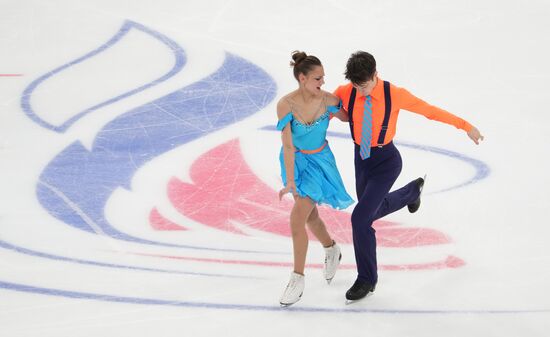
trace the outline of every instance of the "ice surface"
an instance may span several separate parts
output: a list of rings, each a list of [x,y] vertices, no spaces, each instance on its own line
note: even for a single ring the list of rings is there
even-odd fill
[[[547,2],[493,1],[270,1],[68,1],[44,2],[30,1],[2,1],[0,16],[0,197],[0,336],[302,336],[534,336],[548,336],[550,264],[549,230],[547,217],[550,162],[547,157],[550,140],[545,100],[550,74],[548,38],[550,6]],[[374,53],[381,77],[476,124],[487,139],[478,147],[462,132],[402,110],[396,140],[405,164],[396,187],[427,173],[429,178],[420,211],[411,216],[405,209],[377,222],[380,281],[372,298],[345,306],[344,293],[356,278],[348,210],[321,209],[322,215],[343,249],[342,267],[329,287],[322,277],[323,249],[311,239],[307,261],[305,294],[298,304],[282,310],[277,302],[293,265],[287,220],[292,201],[278,202],[280,136],[274,129],[276,99],[297,86],[288,66],[291,51],[298,49],[317,55],[325,65],[327,91],[344,82],[343,71],[348,54],[360,49]],[[328,137],[348,191],[354,192],[352,152],[347,125],[333,119]]]

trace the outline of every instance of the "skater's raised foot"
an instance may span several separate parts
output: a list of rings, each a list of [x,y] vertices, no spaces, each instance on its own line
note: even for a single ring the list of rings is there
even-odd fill
[[[421,197],[423,189],[425,183],[426,175],[422,178],[417,178],[415,181],[419,189],[419,195],[417,199],[413,202],[412,203],[407,205],[407,207],[410,213],[414,213],[419,209],[421,202]]]
[[[338,267],[342,258],[341,251],[338,245],[334,242],[332,246],[323,248],[325,249],[324,276],[328,284],[330,284],[336,273]]]
[[[346,304],[349,304],[361,299],[365,297],[370,293],[374,292],[375,288],[375,286],[368,283],[364,281],[357,279],[353,285],[346,293],[346,300],[347,298]]]
[[[292,272],[287,286],[280,299],[281,306],[286,307],[291,305],[299,301],[303,293],[305,285],[304,275],[299,274],[295,272]]]

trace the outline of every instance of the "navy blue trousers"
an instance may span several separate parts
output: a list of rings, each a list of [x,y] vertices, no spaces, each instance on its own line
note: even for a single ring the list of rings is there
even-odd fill
[[[358,202],[353,211],[351,219],[352,224],[354,248],[359,280],[364,281],[375,286],[378,280],[376,250],[376,242],[375,231],[372,225],[374,221],[400,209],[416,200],[419,195],[419,188],[414,180],[403,187],[390,193],[388,193],[402,170],[402,160],[399,152],[392,142],[390,143],[382,147],[371,147],[371,156],[365,160],[361,159],[359,152],[360,147],[355,144],[355,167],[356,189]]]

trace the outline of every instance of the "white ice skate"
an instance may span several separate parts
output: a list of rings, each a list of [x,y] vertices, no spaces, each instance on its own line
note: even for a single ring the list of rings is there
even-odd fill
[[[281,306],[289,306],[299,301],[302,295],[305,285],[304,276],[294,272],[292,272],[287,286],[285,290],[280,299]]]
[[[338,245],[335,243],[330,247],[325,247],[325,252],[324,275],[326,280],[328,284],[330,284],[336,273],[338,267],[340,263],[342,255],[341,256],[341,251]]]

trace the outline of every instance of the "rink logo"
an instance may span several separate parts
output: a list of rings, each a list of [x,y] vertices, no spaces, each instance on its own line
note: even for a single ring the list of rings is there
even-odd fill
[[[183,275],[202,282],[211,278],[221,285],[232,279],[252,281],[272,278],[273,274],[262,274],[262,269],[222,268],[216,264],[291,267],[289,252],[254,251],[245,247],[241,250],[219,248],[220,243],[207,236],[200,237],[207,244],[194,246],[155,241],[146,235],[131,235],[114,226],[106,214],[108,200],[119,188],[130,190],[132,181],[143,166],[165,153],[227,127],[261,110],[273,101],[277,86],[267,73],[252,63],[236,55],[226,54],[222,65],[205,78],[114,118],[96,133],[93,144],[87,147],[73,139],[46,164],[38,179],[36,192],[39,202],[56,219],[72,227],[60,234],[58,222],[42,221],[36,225],[54,225],[40,230],[50,233],[42,245],[26,247],[0,240],[0,248],[21,256],[36,258],[38,262],[52,260],[55,268],[59,265],[67,275],[79,275],[72,284],[50,282],[34,278],[25,280],[18,274],[16,283],[0,281],[0,288],[30,294],[121,303],[187,308],[281,312],[278,305],[258,305],[257,298],[245,298],[236,300],[244,303],[231,303],[235,296],[203,302],[186,294],[196,293],[195,282],[183,283],[188,291],[167,298],[140,291],[138,296],[132,296],[132,289],[107,287],[109,283],[117,286],[138,275],[158,274],[162,278]],[[187,241],[197,239],[196,229],[208,227],[225,238],[268,235],[289,236],[287,220],[291,205],[290,201],[278,202],[275,191],[264,183],[249,167],[243,157],[238,139],[233,139],[195,157],[189,173],[191,179],[184,181],[174,177],[168,182],[168,201],[186,218],[175,216],[170,219],[162,215],[162,209],[145,207],[152,225],[157,238],[174,231]],[[433,247],[445,249],[451,241],[444,233],[426,228],[408,228],[389,221],[378,221],[376,225],[379,245],[388,249],[399,248],[402,258],[410,255],[413,250]],[[81,117],[111,103],[133,94],[131,90],[77,110],[67,119],[52,120],[42,113],[42,104],[25,111],[36,124],[51,131],[56,143],[72,135],[59,136],[53,133],[70,129],[75,122],[87,123]],[[512,310],[493,311],[406,310],[304,306],[290,309],[294,311],[316,313],[401,313],[408,314],[461,313],[472,314],[519,313]],[[421,259],[393,264],[380,264],[382,270],[422,270],[461,267],[465,262],[451,255],[439,256],[424,254]],[[350,243],[349,213],[322,209],[325,218],[340,242]],[[128,255],[130,249],[137,249],[133,254],[175,260],[171,267],[164,263],[156,265],[151,259],[118,259],[115,254]],[[98,252],[98,236],[107,236],[121,243],[121,250]],[[84,275],[96,276],[95,271],[117,276],[112,282],[82,282]],[[36,88],[52,76],[45,75],[32,83],[36,85],[23,94],[23,100],[30,104]],[[178,50],[181,63],[176,62],[175,73],[185,64],[185,52],[178,46],[171,46]],[[62,77],[73,63],[48,74]],[[69,239],[78,239],[68,245],[54,246]],[[95,57],[105,49],[100,48],[86,57]],[[150,84],[136,84],[135,89],[145,89]],[[341,269],[355,269],[355,265],[343,264]],[[308,267],[323,268],[319,263]],[[32,247],[49,247],[42,251]],[[124,29],[116,36],[123,38]],[[80,274],[84,269],[91,274]],[[29,238],[37,233],[31,230]]]
[[[113,225],[108,218],[105,210],[109,199],[118,188],[131,189],[130,183],[138,170],[158,156],[231,125],[261,110],[275,98],[276,84],[266,72],[250,62],[236,55],[226,54],[224,61],[212,74],[203,79],[120,115],[99,130],[90,149],[78,141],[71,143],[54,157],[43,170],[37,185],[37,195],[41,204],[54,217],[66,224],[89,233],[147,245],[226,251],[213,245],[204,246],[169,243],[129,234]],[[205,153],[195,160],[190,171],[192,182],[188,184],[172,177],[168,187],[168,197],[174,208],[187,218],[197,223],[229,233],[247,236],[264,235],[290,236],[288,217],[292,205],[290,201],[278,202],[275,191],[260,180],[248,166],[243,158],[238,140],[232,140]],[[416,249],[447,244],[451,241],[446,235],[433,229],[404,227],[390,221],[378,221],[376,225],[378,244],[382,247]],[[408,269],[457,268],[465,263],[454,256],[427,257],[423,254],[421,263],[406,263],[382,265],[382,269],[398,270]],[[349,213],[320,207],[330,229],[340,243],[352,243]],[[164,216],[157,208],[152,208],[148,219],[153,229],[164,231],[193,231],[184,223],[177,223]],[[61,133],[86,113],[90,113],[102,105],[124,98],[120,95],[94,105],[94,109],[87,109],[56,127],[30,114],[36,123]],[[170,48],[176,52],[176,73],[185,63],[185,51],[177,45]],[[24,100],[29,103],[34,89],[49,77],[42,77],[24,93]],[[101,48],[88,54],[87,58],[95,57],[106,48]],[[64,66],[53,72],[57,76],[63,76]],[[120,31],[111,43],[119,42],[123,35]],[[176,43],[163,37],[168,47]],[[285,262],[261,262],[284,266]],[[200,260],[198,256],[175,257]],[[225,263],[246,263],[237,259]],[[147,30],[153,36],[161,36],[157,33]]]

